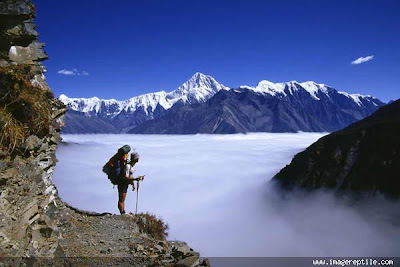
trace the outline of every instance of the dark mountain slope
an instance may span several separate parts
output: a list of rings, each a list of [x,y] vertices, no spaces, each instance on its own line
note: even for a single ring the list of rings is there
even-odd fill
[[[110,123],[100,118],[88,116],[87,114],[71,110],[66,113],[65,120],[65,126],[62,131],[62,133],[67,134],[77,134],[96,133],[100,134],[101,133],[119,133],[119,130]]]
[[[371,98],[367,100],[363,99],[359,104],[333,89],[328,88],[326,93],[319,92],[318,99],[312,97],[309,93],[293,82],[285,87],[285,94],[275,95],[259,93],[246,88],[232,89],[228,91],[222,90],[204,103],[188,106],[174,107],[167,111],[163,116],[147,121],[130,131],[130,133],[151,134],[182,134],[205,133],[233,133],[256,132],[294,132],[301,131],[314,132],[335,131],[343,128],[371,114],[380,106],[385,105],[381,101]]]
[[[340,131],[325,136],[294,157],[291,163],[284,168],[275,176],[274,180],[279,181],[283,188],[290,189],[297,187],[309,189],[324,188],[330,188],[338,190],[374,193],[378,191],[391,196],[400,196],[400,99],[381,108],[370,116]]]

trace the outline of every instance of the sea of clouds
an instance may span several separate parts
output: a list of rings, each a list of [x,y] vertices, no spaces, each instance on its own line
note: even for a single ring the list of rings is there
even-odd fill
[[[346,256],[350,257],[379,256],[398,256],[400,251],[400,204],[379,197],[356,204],[338,199],[326,192],[318,192],[307,195],[294,193],[283,198],[276,191],[270,180],[281,168],[290,163],[293,156],[324,135],[320,133],[302,133],[290,134],[255,133],[230,135],[63,135],[63,141],[57,151],[58,163],[55,170],[53,180],[63,200],[78,208],[92,211],[117,213],[117,192],[101,169],[111,156],[124,144],[128,144],[140,154],[136,175],[146,175],[145,180],[140,184],[138,211],[156,214],[169,224],[169,240],[184,240],[204,257],[221,256]],[[129,188],[126,203],[126,212],[135,212],[136,193]]]

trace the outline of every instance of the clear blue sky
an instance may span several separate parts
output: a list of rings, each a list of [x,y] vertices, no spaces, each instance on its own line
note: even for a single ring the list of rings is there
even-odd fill
[[[41,41],[45,42],[50,59],[44,62],[48,70],[47,80],[57,96],[63,93],[71,97],[92,97],[124,99],[144,93],[162,90],[169,91],[175,89],[198,71],[210,75],[226,86],[253,85],[264,79],[276,82],[311,80],[328,84],[338,89],[352,93],[370,94],[384,101],[400,98],[399,78],[400,70],[400,0],[350,0],[254,1],[184,0],[180,1],[154,0],[104,0],[66,1],[32,0],[36,5],[38,30]],[[373,59],[361,64],[351,64],[355,59],[373,55]],[[59,74],[60,70],[70,71],[76,75]]]

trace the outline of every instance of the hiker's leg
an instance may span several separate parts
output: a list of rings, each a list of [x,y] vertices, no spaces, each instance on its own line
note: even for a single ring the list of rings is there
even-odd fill
[[[119,192],[118,208],[121,214],[125,213],[125,202],[124,204],[126,197],[126,192]]]
[[[125,202],[128,186],[128,184],[126,183],[120,183],[118,186],[119,197],[118,202],[118,207],[121,214],[124,214],[125,212]]]

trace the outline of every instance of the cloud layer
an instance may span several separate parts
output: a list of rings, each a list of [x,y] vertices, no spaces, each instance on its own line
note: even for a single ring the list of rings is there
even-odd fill
[[[54,181],[62,198],[78,208],[100,212],[118,213],[117,204],[117,192],[101,170],[105,162],[124,144],[129,144],[141,155],[135,175],[145,174],[146,178],[140,185],[138,211],[154,213],[170,225],[169,240],[183,240],[205,257],[216,256],[381,256],[398,255],[400,235],[399,213],[395,220],[390,217],[390,212],[400,212],[399,203],[390,204],[377,199],[356,207],[348,205],[326,193],[280,197],[269,182],[270,178],[289,162],[293,156],[324,135],[319,133],[280,134],[258,133],[257,134],[209,135],[63,135],[64,141],[57,151],[58,162],[54,174]],[[126,201],[126,212],[134,212],[136,193],[129,188]]]
[[[351,64],[356,65],[370,61],[375,57],[373,55],[369,55],[371,56],[361,57],[358,58],[352,62],[351,63]]]
[[[81,71],[81,72],[79,71],[75,68],[74,68],[71,70],[63,69],[58,71],[58,74],[69,75],[80,75],[87,76],[90,74],[86,71]]]

